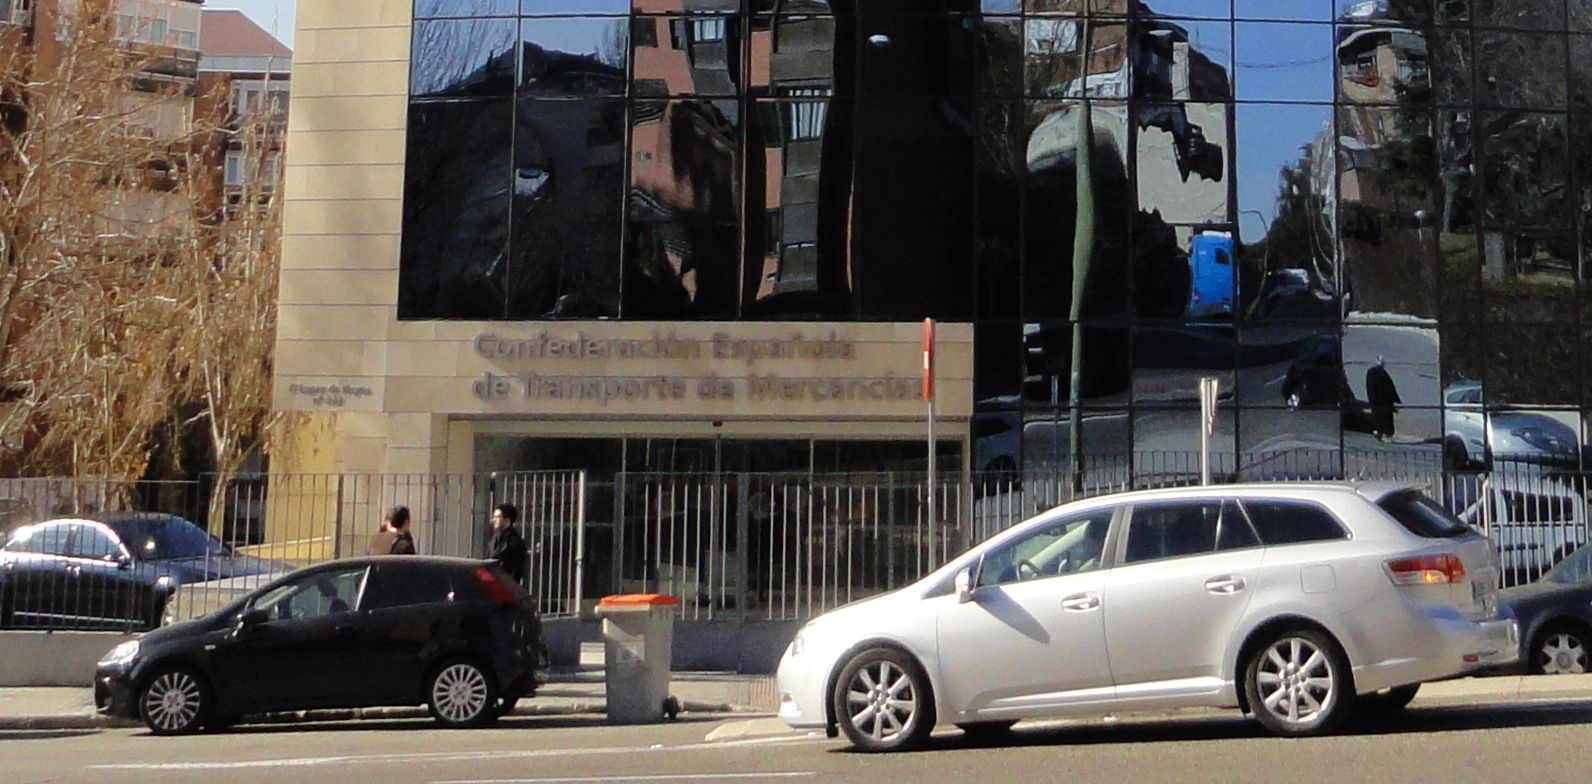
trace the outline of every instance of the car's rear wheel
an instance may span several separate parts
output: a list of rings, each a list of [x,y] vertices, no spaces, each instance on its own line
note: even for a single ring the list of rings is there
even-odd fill
[[[1262,725],[1275,734],[1283,736],[1304,736],[1326,733],[1336,728],[1353,710],[1354,692],[1348,663],[1339,646],[1329,635],[1311,629],[1291,629],[1268,635],[1252,652],[1245,668],[1244,688],[1249,706]]]
[[[141,720],[155,735],[178,735],[196,733],[209,722],[213,704],[213,699],[208,685],[198,673],[186,667],[174,667],[159,671],[148,680],[138,695],[138,709]]]
[[[1358,717],[1371,720],[1381,719],[1392,715],[1407,707],[1419,691],[1420,684],[1411,684],[1357,696],[1354,710]]]
[[[1537,674],[1579,674],[1588,672],[1588,636],[1585,629],[1569,624],[1556,624],[1547,628],[1539,635],[1532,649],[1531,670]]]
[[[921,746],[927,739],[935,724],[935,709],[927,677],[914,659],[898,648],[876,647],[859,652],[844,665],[836,682],[832,699],[834,712],[843,733],[860,750],[874,752],[905,750]]]
[[[474,661],[467,659],[453,659],[436,668],[428,682],[426,692],[431,713],[439,723],[446,727],[457,728],[482,726],[496,720],[499,705],[496,686],[489,672]]]

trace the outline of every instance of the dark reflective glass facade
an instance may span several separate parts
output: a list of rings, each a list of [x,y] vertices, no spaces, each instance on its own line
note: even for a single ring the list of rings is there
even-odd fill
[[[400,313],[406,319],[915,320],[925,316],[976,323],[974,469],[1051,471],[1084,464],[1107,478],[1146,482],[1184,478],[1198,449],[1197,379],[1217,377],[1224,393],[1212,440],[1223,472],[1244,477],[1356,474],[1516,459],[1559,465],[1580,461],[1592,375],[1592,302],[1583,285],[1592,187],[1592,0],[417,0]]]

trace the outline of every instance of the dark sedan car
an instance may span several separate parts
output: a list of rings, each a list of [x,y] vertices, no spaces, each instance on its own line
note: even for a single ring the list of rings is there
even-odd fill
[[[1592,544],[1572,552],[1536,582],[1500,591],[1499,604],[1507,604],[1517,617],[1521,633],[1521,662],[1528,672],[1542,674],[1589,673],[1588,645],[1592,642]]]
[[[0,627],[59,629],[143,629],[159,626],[166,602],[179,584],[286,570],[284,565],[237,554],[190,521],[171,515],[117,511],[89,517],[48,520],[18,528],[0,551]]]
[[[208,617],[151,631],[140,639],[120,645],[99,662],[95,676],[95,698],[99,712],[141,720],[156,734],[179,734],[227,726],[245,714],[327,708],[427,705],[442,725],[458,727],[486,725],[510,710],[518,699],[534,695],[542,652],[541,624],[530,596],[495,564],[461,559],[404,556],[355,559],[309,567],[273,582]]]

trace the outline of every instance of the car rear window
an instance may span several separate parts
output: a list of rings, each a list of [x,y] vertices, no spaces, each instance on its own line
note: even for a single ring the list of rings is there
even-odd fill
[[[1470,533],[1471,529],[1441,506],[1417,491],[1406,491],[1387,496],[1377,504],[1411,533],[1427,538],[1453,538]]]
[[[373,569],[371,582],[366,589],[366,596],[361,608],[368,609],[379,609],[448,602],[453,595],[454,589],[447,568],[430,564],[418,563],[383,563]]]
[[[1347,534],[1332,513],[1320,506],[1305,502],[1274,500],[1246,500],[1242,502],[1262,542],[1271,546],[1346,539]]]

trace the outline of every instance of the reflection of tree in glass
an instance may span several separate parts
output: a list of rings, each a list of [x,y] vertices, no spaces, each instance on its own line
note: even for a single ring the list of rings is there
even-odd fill
[[[412,93],[417,96],[448,94],[453,95],[505,94],[512,89],[514,81],[514,63],[510,54],[514,50],[515,26],[511,20],[484,19],[480,20],[450,20],[417,22],[414,32]]]

